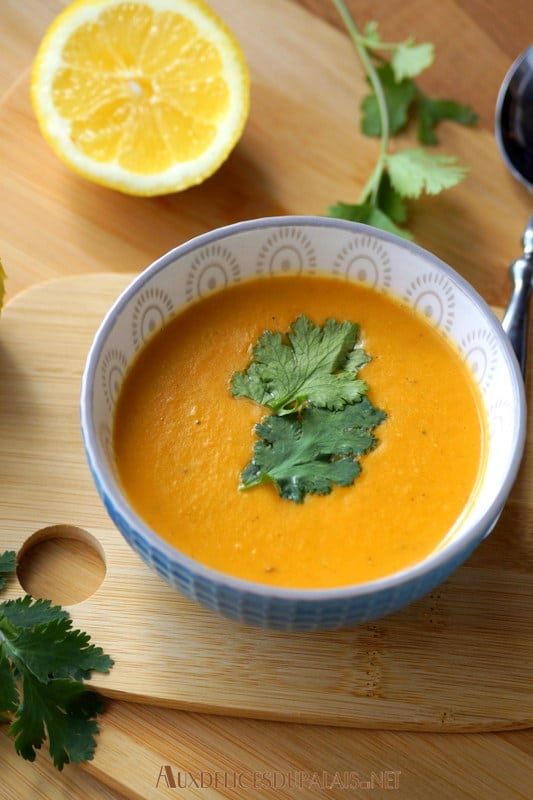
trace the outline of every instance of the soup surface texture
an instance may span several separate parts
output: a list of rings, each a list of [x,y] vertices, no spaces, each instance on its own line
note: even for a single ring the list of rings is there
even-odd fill
[[[426,319],[396,299],[370,288],[323,275],[252,279],[193,303],[177,315],[143,347],[126,375],[118,399],[114,424],[114,448],[119,478],[135,510],[154,531],[191,557],[222,572],[253,581],[294,588],[336,587],[376,579],[422,560],[442,544],[472,499],[483,463],[484,415],[478,389],[458,352]],[[303,313],[319,325],[329,318],[357,322],[361,327],[361,344],[372,359],[357,375],[369,384],[368,398],[388,415],[375,432],[379,445],[361,459],[362,473],[349,488],[334,486],[329,496],[308,495],[302,504],[280,498],[271,483],[240,491],[240,473],[252,457],[255,424],[269,411],[246,398],[235,398],[230,391],[231,376],[249,365],[253,346],[265,330],[286,332],[293,320]]]

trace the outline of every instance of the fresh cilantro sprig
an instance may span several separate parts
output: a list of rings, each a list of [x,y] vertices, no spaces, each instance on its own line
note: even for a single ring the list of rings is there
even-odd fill
[[[325,495],[331,492],[333,485],[350,486],[361,471],[359,458],[377,445],[377,441],[372,432],[385,418],[385,413],[373,406],[366,396],[368,385],[357,377],[358,371],[371,359],[359,343],[359,325],[346,321],[341,323],[329,318],[321,328],[302,314],[291,325],[286,335],[269,331],[262,334],[253,350],[253,360],[244,372],[236,372],[232,377],[230,387],[234,397],[246,397],[273,411],[254,428],[258,438],[254,446],[252,459],[241,473],[241,488],[246,489],[266,483],[273,483],[281,497],[299,503],[309,494]]]
[[[0,603],[0,721],[9,723],[8,734],[14,738],[15,749],[25,760],[34,761],[36,752],[47,738],[50,755],[55,766],[60,771],[67,762],[79,763],[93,758],[98,728],[95,718],[104,708],[103,697],[88,688],[83,681],[90,677],[91,671],[108,672],[114,662],[102,649],[91,644],[88,634],[73,629],[70,615],[58,605],[54,606],[47,600],[34,600],[29,594],[19,598]],[[4,576],[16,570],[16,553],[7,550],[0,557],[0,590],[5,584]]]
[[[424,93],[413,79],[419,75],[434,62],[434,44],[428,43],[418,44],[411,38],[399,43],[390,43],[382,41],[377,22],[369,22],[360,33],[343,0],[333,0],[358,53],[372,91],[363,99],[361,129],[366,136],[380,137],[380,150],[375,166],[356,203],[339,202],[329,207],[328,215],[372,225],[411,239],[411,233],[401,225],[406,222],[408,214],[405,200],[417,198],[423,193],[436,194],[457,184],[466,176],[467,169],[459,164],[456,157],[431,153],[424,147],[414,147],[394,152],[390,146],[391,137],[403,129],[414,115],[418,120],[417,138],[422,145],[437,145],[436,126],[444,119],[467,125],[474,125],[478,117],[471,108],[449,99],[431,98]],[[383,53],[390,54],[390,60],[386,59]]]

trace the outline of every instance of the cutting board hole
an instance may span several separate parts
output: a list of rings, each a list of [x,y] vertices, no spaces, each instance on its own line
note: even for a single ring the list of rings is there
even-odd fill
[[[74,525],[58,524],[40,529],[27,539],[20,551],[18,558],[17,577],[24,590],[35,598],[51,600],[54,604],[67,605],[75,604],[87,599],[99,588],[106,574],[106,569],[103,551],[98,541],[87,531]]]

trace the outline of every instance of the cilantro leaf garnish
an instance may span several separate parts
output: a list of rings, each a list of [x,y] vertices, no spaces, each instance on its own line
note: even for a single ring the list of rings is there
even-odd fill
[[[331,492],[333,485],[350,486],[362,470],[358,459],[378,443],[371,431],[387,416],[365,397],[369,386],[357,377],[360,368],[371,359],[359,344],[359,325],[329,319],[321,327],[302,314],[291,325],[286,335],[270,331],[263,332],[253,349],[253,360],[244,372],[236,372],[232,377],[230,387],[234,397],[246,397],[270,409],[272,413],[255,426],[257,436],[252,459],[241,473],[241,488],[246,489],[266,483],[273,484],[281,497],[299,503],[309,494],[325,495]]]
[[[351,38],[364,68],[371,91],[361,102],[361,129],[364,135],[381,139],[380,149],[375,166],[357,201],[353,203],[338,202],[329,206],[327,213],[331,216],[363,222],[412,239],[411,233],[396,224],[405,222],[407,217],[405,204],[401,205],[401,219],[396,211],[398,202],[391,209],[387,192],[383,194],[382,187],[387,176],[398,198],[417,198],[423,191],[435,194],[454,186],[466,176],[468,170],[456,163],[456,158],[448,156],[434,156],[421,148],[413,148],[405,153],[391,151],[390,138],[405,128],[412,117],[418,118],[417,136],[422,145],[434,145],[438,143],[435,129],[441,121],[446,120],[465,125],[474,125],[478,117],[470,107],[448,98],[430,98],[421,91],[414,79],[433,63],[435,54],[433,43],[417,43],[411,38],[401,42],[388,43],[382,40],[377,22],[368,22],[362,33],[358,28],[343,0],[333,0]],[[412,177],[406,174],[407,169],[413,171]],[[390,53],[390,61],[385,58],[385,53]]]
[[[89,635],[73,628],[68,612],[47,600],[35,600],[29,595],[0,603],[0,721],[10,723],[8,734],[13,737],[16,751],[25,759],[33,761],[37,751],[47,739],[51,759],[59,771],[68,762],[78,763],[92,759],[96,743],[95,738],[98,728],[95,718],[103,709],[103,699],[83,683],[93,670],[107,673],[114,663],[101,649],[91,644]],[[8,574],[16,569],[16,553],[6,551],[0,558],[0,573]]]
[[[261,336],[253,349],[253,361],[244,373],[234,373],[231,383],[231,390],[235,397],[247,397],[270,408],[278,415],[291,413],[307,404],[337,410],[360,399],[367,389],[363,381],[354,379],[358,371],[369,359],[367,355],[360,347],[356,348],[359,335],[359,326],[350,322],[339,323],[332,319],[327,320],[323,327],[316,325],[302,314],[292,324],[286,337],[268,330]]]
[[[5,583],[5,579],[3,576],[14,572],[16,568],[16,553],[13,551],[6,551],[0,555],[0,590],[4,587]]]
[[[248,488],[267,482],[274,483],[281,497],[300,503],[307,493],[322,495],[329,494],[333,485],[350,486],[362,470],[357,458],[372,449],[378,443],[371,431],[385,418],[384,412],[374,407],[366,397],[351,405],[346,405],[339,411],[310,407],[304,408],[299,416],[268,416],[255,428],[259,438],[254,447],[253,459],[241,473],[242,488]]]

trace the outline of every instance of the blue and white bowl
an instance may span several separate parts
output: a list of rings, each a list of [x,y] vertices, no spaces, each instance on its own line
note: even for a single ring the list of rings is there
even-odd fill
[[[502,510],[518,470],[525,441],[525,398],[523,382],[516,358],[497,318],[476,291],[457,273],[430,253],[404,240],[368,226],[329,218],[287,216],[247,221],[211,231],[173,249],[135,278],[109,311],[94,339],[84,372],[81,396],[81,425],[88,462],[103,501],[113,522],[138,555],[175,589],[216,612],[247,624],[290,630],[334,629],[382,617],[416,600],[447,578],[492,530]],[[486,466],[475,503],[447,544],[421,562],[382,579],[339,588],[312,590],[278,588],[235,578],[204,566],[168,544],[140,519],[125,497],[115,471],[111,433],[115,403],[125,373],[136,352],[166,321],[194,300],[254,275],[301,274],[327,272],[347,281],[359,281],[393,293],[424,314],[455,343],[479,385],[489,421]]]

